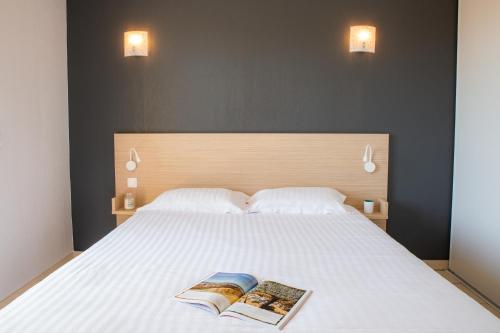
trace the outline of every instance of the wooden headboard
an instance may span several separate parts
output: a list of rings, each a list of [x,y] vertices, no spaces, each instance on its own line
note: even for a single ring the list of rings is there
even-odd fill
[[[138,178],[138,187],[135,191],[138,205],[150,202],[161,193],[168,189],[183,187],[222,187],[245,192],[250,195],[261,189],[288,186],[332,186],[348,196],[347,203],[359,207],[364,199],[387,198],[388,176],[389,134],[307,134],[249,133],[221,134],[187,133],[181,134],[168,133],[166,134],[115,134],[115,189],[118,200],[128,191],[126,178],[133,177]],[[374,148],[374,161],[378,167],[372,175],[364,171],[362,159],[367,143]],[[135,148],[139,154],[142,161],[134,172],[127,171],[125,165],[129,158],[130,148]]]

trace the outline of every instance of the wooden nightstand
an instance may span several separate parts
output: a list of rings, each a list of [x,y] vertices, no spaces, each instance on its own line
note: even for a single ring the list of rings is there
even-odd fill
[[[112,214],[116,216],[116,224],[117,226],[123,223],[124,222],[133,215],[135,214],[136,210],[136,209],[131,210],[127,210],[122,207],[122,205],[117,205],[117,200],[115,196],[113,199],[112,197]],[[123,202],[123,200],[118,200],[118,202]]]
[[[386,227],[388,218],[388,214],[389,206],[388,202],[384,199],[377,199],[376,202],[375,209],[374,213],[370,214],[365,214],[362,209],[360,210],[366,217],[372,221],[378,226],[385,231],[386,231]]]

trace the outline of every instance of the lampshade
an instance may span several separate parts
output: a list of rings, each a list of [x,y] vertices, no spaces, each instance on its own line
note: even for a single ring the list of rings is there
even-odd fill
[[[350,31],[350,52],[364,52],[375,53],[376,35],[376,28],[372,26],[351,26]]]
[[[137,56],[148,56],[148,31],[128,31],[124,33],[124,57]]]

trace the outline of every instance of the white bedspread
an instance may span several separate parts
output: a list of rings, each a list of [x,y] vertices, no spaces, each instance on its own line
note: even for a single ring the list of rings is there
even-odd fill
[[[171,296],[212,272],[218,271],[251,273],[260,279],[270,279],[313,290],[313,294],[304,306],[285,328],[285,332],[347,332],[351,333],[396,332],[500,332],[500,321],[473,300],[428,267],[360,214],[351,210],[348,214],[336,216],[312,216],[254,215],[240,216],[176,213],[140,212],[85,252],[27,292],[0,312],[0,332],[48,332],[52,333],[63,332],[232,332],[276,331],[275,329],[227,318],[218,318],[208,313],[174,301]]]

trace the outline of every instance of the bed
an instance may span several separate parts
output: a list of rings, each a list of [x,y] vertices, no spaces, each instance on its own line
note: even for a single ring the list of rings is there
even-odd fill
[[[132,216],[117,216],[118,227],[82,254],[55,272],[0,311],[0,332],[51,332],[229,332],[233,333],[276,330],[228,318],[219,318],[175,301],[173,296],[209,274],[217,271],[250,273],[260,279],[269,279],[314,291],[304,306],[285,328],[287,332],[403,333],[408,332],[500,332],[499,320],[405,249],[359,211],[363,198],[387,198],[389,142],[388,134],[186,134],[115,134],[115,178],[117,203],[122,201],[130,177],[138,178],[137,199],[139,205],[150,202],[166,189],[185,187],[223,187],[252,194],[259,189],[292,185],[332,187],[347,195],[347,211],[337,214],[323,215],[279,214],[218,214],[153,210],[139,211]],[[376,172],[368,173],[363,170],[363,153],[368,143],[372,146]],[[141,155],[141,161],[133,172],[125,169],[132,147]]]
[[[477,303],[428,267],[352,207],[347,213],[339,215],[228,215],[145,211],[139,212],[88,250],[38,284],[0,312],[0,332],[247,332],[276,330],[229,318],[220,318],[175,301],[172,296],[211,272],[219,271],[252,273],[259,278],[272,279],[313,290],[313,294],[285,328],[286,332],[385,332],[500,332],[500,322]]]

